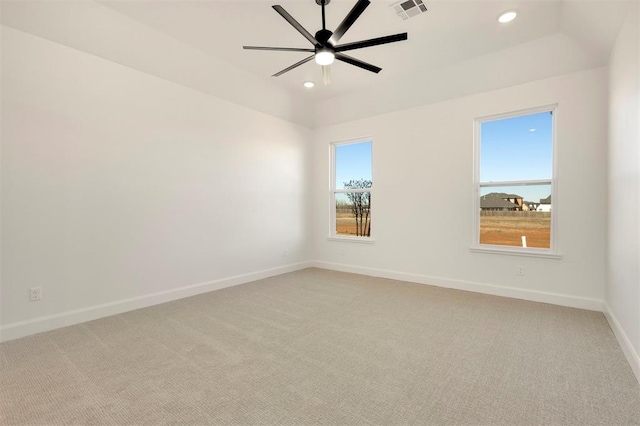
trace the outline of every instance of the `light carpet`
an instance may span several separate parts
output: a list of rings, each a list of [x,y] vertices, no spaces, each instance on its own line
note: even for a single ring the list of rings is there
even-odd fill
[[[602,313],[312,268],[0,344],[0,424],[74,424],[367,425],[445,425],[539,425],[640,424],[640,387]]]

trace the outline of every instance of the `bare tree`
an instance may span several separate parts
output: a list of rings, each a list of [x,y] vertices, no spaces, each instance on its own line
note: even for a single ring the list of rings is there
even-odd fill
[[[357,236],[370,236],[371,228],[370,220],[371,192],[365,192],[345,193],[351,203],[351,207],[352,213],[355,219],[356,233]],[[371,188],[372,184],[372,180],[361,179],[344,182],[344,189],[364,189]]]

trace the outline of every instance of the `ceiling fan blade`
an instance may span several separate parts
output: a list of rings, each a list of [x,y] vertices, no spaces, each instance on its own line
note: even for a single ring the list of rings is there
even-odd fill
[[[323,81],[324,85],[329,85],[331,81],[330,72],[330,66],[322,66],[322,71]]]
[[[298,48],[276,47],[271,47],[249,46],[243,46],[243,49],[250,50],[257,50],[280,51],[284,51],[307,52],[315,52],[315,49],[305,48]]]
[[[274,5],[273,8],[277,12],[299,32],[308,40],[314,45],[320,44],[311,33],[310,33],[289,14],[282,6],[278,5]]]
[[[328,41],[331,45],[335,46],[341,38],[370,4],[370,0],[359,0],[353,8],[339,25],[336,29],[331,36]]]
[[[294,64],[275,74],[271,77],[277,77],[301,65],[312,60],[315,56],[316,55],[311,55],[311,56],[304,59]]]
[[[334,58],[341,61],[364,69],[375,73],[379,73],[382,69],[378,67],[359,60],[341,53],[336,53]]]
[[[406,32],[393,35],[375,38],[341,45],[335,47],[335,52],[340,52],[374,46],[384,44],[400,41],[407,40],[409,35]]]

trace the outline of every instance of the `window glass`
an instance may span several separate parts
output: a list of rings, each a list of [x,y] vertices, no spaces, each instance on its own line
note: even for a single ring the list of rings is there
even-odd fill
[[[549,111],[535,114],[526,115],[481,123],[480,182],[489,182],[537,179],[552,179],[552,115]]]
[[[553,176],[553,108],[504,118],[489,118],[478,120],[479,136],[476,149],[479,154],[478,169],[476,173],[478,181],[477,193],[479,198],[476,203],[479,213],[476,244],[525,248],[551,249],[553,245],[553,212],[552,206]]]
[[[363,142],[332,144],[333,160],[333,177],[331,192],[332,214],[332,236],[360,237],[371,237],[371,192],[373,184],[372,175],[372,141],[364,141]]]
[[[505,186],[484,187],[480,192],[480,244],[501,245],[521,247],[550,248],[551,234],[551,215],[550,208],[551,184],[541,184],[539,185]]]
[[[350,181],[354,181],[362,179],[372,182],[372,166],[371,143],[369,140],[368,142],[354,143],[349,144],[335,145],[335,189],[345,189],[345,184]]]
[[[336,207],[335,216],[335,223],[336,225],[335,234],[340,235],[369,237],[371,232],[371,192],[360,192],[358,193],[341,193],[335,194]]]

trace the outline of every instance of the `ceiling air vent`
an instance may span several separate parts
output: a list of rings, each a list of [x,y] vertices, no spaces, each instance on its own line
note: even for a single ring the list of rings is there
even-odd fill
[[[423,12],[427,12],[427,8],[423,2],[423,0],[401,0],[396,2],[391,5],[395,10],[398,16],[405,20],[418,15]]]

